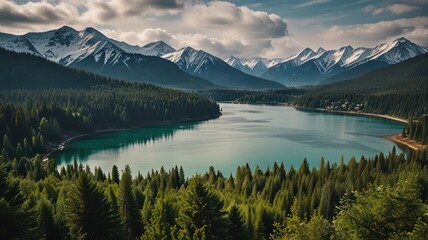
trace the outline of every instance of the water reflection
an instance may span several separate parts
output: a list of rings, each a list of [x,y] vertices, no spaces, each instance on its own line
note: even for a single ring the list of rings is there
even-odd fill
[[[299,166],[305,157],[311,166],[318,166],[321,157],[332,163],[340,160],[341,156],[347,161],[354,155],[357,159],[362,155],[371,157],[380,152],[386,153],[396,146],[397,152],[401,152],[398,146],[383,137],[391,134],[401,132],[403,124],[376,118],[369,118],[321,113],[314,112],[310,113],[296,110],[290,107],[234,104],[221,104],[223,115],[216,119],[197,123],[179,124],[164,127],[140,129],[135,129],[127,131],[102,134],[81,139],[67,146],[65,150],[55,156],[59,166],[69,163],[75,159],[91,167],[100,167],[105,171],[111,171],[113,164],[122,169],[128,164],[134,171],[146,172],[152,169],[169,168],[176,166],[183,166],[186,175],[190,176],[198,172],[205,172],[211,164],[226,175],[236,172],[236,167],[248,163],[253,167],[257,165],[261,168],[271,167],[274,162],[283,162],[287,169],[292,165]]]
[[[56,161],[57,165],[68,164],[76,160],[83,163],[90,159],[91,155],[103,152],[114,158],[114,156],[118,155],[120,151],[125,151],[142,146],[151,145],[161,142],[172,141],[175,133],[179,131],[190,131],[197,130],[199,126],[203,121],[198,122],[176,124],[159,127],[134,129],[130,130],[116,132],[102,133],[81,138],[77,141],[70,143],[61,151],[54,154],[50,157]]]

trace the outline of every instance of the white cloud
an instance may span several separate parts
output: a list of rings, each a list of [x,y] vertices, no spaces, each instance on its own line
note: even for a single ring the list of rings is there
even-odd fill
[[[66,22],[69,23],[75,23],[77,19],[73,18],[78,14],[78,9],[74,6],[66,2],[62,2],[54,5],[46,1],[36,2],[30,2],[20,5],[10,1],[0,1],[0,29],[8,28],[9,29],[32,29],[33,26],[40,26],[49,27]]]
[[[372,5],[366,6],[368,7],[363,8],[363,11],[367,13],[371,13],[374,15],[378,15],[385,12],[390,12],[398,15],[416,10],[420,9],[418,8],[420,7],[403,4],[393,4],[391,5],[377,8]]]
[[[0,32],[6,32],[20,34],[30,31],[45,31],[65,25],[70,25],[79,30],[89,26],[93,26],[113,38],[134,44],[143,45],[152,41],[163,40],[176,48],[188,46],[206,50],[216,55],[223,57],[233,54],[248,57],[263,54],[273,47],[272,42],[288,36],[287,22],[276,14],[271,14],[261,11],[256,11],[244,6],[237,6],[231,3],[222,1],[204,2],[195,0],[44,0],[37,2],[30,2],[20,5],[9,0],[0,2]]]
[[[302,7],[306,7],[310,6],[324,3],[329,2],[331,1],[329,0],[312,0],[305,2],[297,5],[296,7],[298,8]]]
[[[391,21],[385,21],[369,24],[363,24],[339,26],[333,26],[326,30],[321,36],[326,40],[331,41],[340,42],[344,45],[348,44],[352,44],[359,46],[375,45],[388,40],[391,39],[403,36],[425,46],[427,43],[426,35],[424,36],[425,40],[423,40],[423,33],[426,33],[428,26],[428,17],[416,17],[412,18],[399,19]]]
[[[289,34],[287,20],[275,14],[253,10],[245,6],[238,6],[232,3],[224,1],[215,1],[205,2],[201,0],[41,0],[37,2],[23,2],[19,4],[10,0],[0,0],[0,32],[22,34],[31,31],[46,31],[68,25],[80,30],[89,26],[95,27],[108,36],[118,40],[126,41],[132,44],[143,45],[153,41],[162,40],[178,49],[189,45],[197,49],[203,49],[215,55],[222,57],[233,55],[244,57],[260,56],[273,58],[290,56],[305,47],[319,48],[320,44],[323,48],[334,48],[350,44],[357,46],[375,45],[385,41],[389,38],[403,35],[421,44],[426,45],[427,17],[394,20],[368,24],[337,26],[330,27],[324,30],[319,15],[311,18],[294,20],[294,37]],[[381,11],[389,11],[398,14],[413,10],[412,5],[422,7],[414,0],[408,0],[414,3],[402,4],[393,4]],[[298,7],[303,7],[324,3],[328,0],[303,1]],[[344,13],[327,19],[336,23],[338,18],[344,18],[348,16]],[[366,11],[372,14],[378,9],[370,5]]]
[[[190,28],[197,31],[208,31],[216,35],[238,37],[247,40],[263,38],[278,38],[288,35],[287,24],[280,16],[273,14],[269,14],[265,12],[252,10],[247,7],[238,7],[232,3],[226,2],[215,1],[204,4],[200,4],[194,5],[184,11],[182,16],[183,20],[182,22]]]

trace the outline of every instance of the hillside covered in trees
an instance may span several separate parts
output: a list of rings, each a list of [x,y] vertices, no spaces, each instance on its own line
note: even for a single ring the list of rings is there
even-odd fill
[[[47,88],[87,88],[96,85],[103,84],[110,81],[112,78],[102,76],[80,70],[72,69],[47,60],[43,58],[23,53],[18,53],[6,50],[0,47],[0,79],[3,79],[1,89],[24,89],[29,87],[38,89]],[[192,76],[181,71],[179,68],[165,60],[154,57],[146,57],[145,67],[150,67],[155,73],[159,77],[158,81],[149,81],[153,84],[168,86],[172,88],[207,89],[215,87],[215,85],[204,79]],[[150,72],[144,69],[139,69],[140,73],[140,77],[150,79],[154,78]],[[165,69],[161,69],[157,64],[159,61],[168,63]],[[132,72],[134,78],[138,73]],[[87,69],[84,65],[79,69]],[[137,79],[133,79],[137,82],[141,82]]]
[[[422,239],[428,230],[427,206],[428,194],[428,164],[426,151],[412,152],[409,156],[397,155],[394,150],[387,155],[380,154],[372,158],[350,159],[347,165],[343,162],[331,164],[322,160],[317,168],[310,167],[305,160],[299,168],[286,170],[282,164],[264,170],[247,166],[238,167],[235,175],[226,176],[212,167],[204,175],[187,178],[182,168],[176,167],[170,170],[161,169],[145,174],[132,172],[128,166],[120,172],[115,165],[110,173],[105,173],[99,168],[92,169],[76,163],[56,170],[54,162],[42,163],[38,156],[32,161],[23,157],[18,165],[0,155],[0,214],[0,238],[5,239],[332,239]]]
[[[372,113],[393,115],[407,119],[410,118],[418,118],[428,111],[428,54],[424,54],[408,60],[373,71],[357,79],[321,86],[308,91],[299,99],[298,104],[301,106],[311,108],[322,108],[336,110],[354,110],[356,105],[359,104],[358,110]]]
[[[25,54],[19,54],[0,49],[0,58],[4,60],[0,67],[0,76],[2,83],[0,87],[0,145],[4,158],[13,160],[16,156],[18,163],[22,156],[31,157],[38,153],[44,153],[47,143],[59,143],[64,140],[64,135],[94,132],[98,130],[144,126],[162,123],[193,120],[216,117],[220,115],[218,104],[206,98],[176,90],[167,89],[148,84],[132,83],[111,79],[80,71],[69,69],[43,59]]]

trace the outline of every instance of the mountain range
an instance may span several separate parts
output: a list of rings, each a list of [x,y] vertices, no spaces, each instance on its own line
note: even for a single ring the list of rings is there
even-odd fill
[[[248,75],[231,67],[218,58],[211,56],[215,61],[214,65],[210,65],[208,73],[194,73],[181,68],[172,62],[160,57],[177,51],[163,41],[153,42],[141,47],[118,41],[107,37],[95,29],[90,27],[79,31],[67,26],[46,32],[30,33],[19,36],[4,33],[0,34],[0,47],[17,52],[30,54],[41,57],[68,67],[79,69],[109,77],[131,81],[138,81],[170,87],[192,89],[223,88],[263,89],[270,88],[280,88],[285,87],[278,83]],[[207,76],[218,64],[223,65],[217,69],[218,73],[223,73],[221,78],[213,83],[200,76]]]
[[[258,57],[247,59],[238,58],[233,56],[223,60],[207,52],[187,47],[177,50],[162,41],[153,42],[141,47],[112,39],[107,37],[95,29],[90,27],[79,31],[67,26],[46,32],[30,33],[19,36],[0,32],[0,47],[17,52],[35,55],[60,64],[64,66],[87,71],[109,77],[131,81],[137,81],[160,85],[168,87],[192,89],[227,88],[240,89],[265,89],[282,88],[286,85],[293,86],[316,85],[352,79],[363,75],[375,69],[400,62],[424,53],[428,52],[428,48],[419,46],[404,38],[399,38],[389,43],[381,44],[373,48],[345,46],[336,50],[326,50],[320,47],[317,51],[307,48],[296,54],[287,58],[270,59]]]
[[[351,46],[345,46],[336,50],[325,50],[320,47],[317,51],[307,48],[289,58],[272,60],[263,58],[241,59],[234,57],[229,57],[226,60],[230,65],[247,73],[264,78],[280,82],[286,85],[295,85],[293,86],[321,84],[351,79],[361,76],[375,69],[400,62],[428,52],[427,48],[419,46],[410,41],[405,38],[399,38],[389,43],[381,44],[373,48],[365,48],[361,47],[355,48]]]
[[[221,59],[201,50],[196,50],[190,47],[186,47],[175,52],[164,55],[163,58],[175,63],[184,71],[194,76],[197,76],[208,80],[218,86],[227,86],[233,88],[243,88],[240,86],[246,86],[249,88],[257,89],[270,88],[284,88],[284,86],[276,82],[263,79],[245,73],[234,68]]]

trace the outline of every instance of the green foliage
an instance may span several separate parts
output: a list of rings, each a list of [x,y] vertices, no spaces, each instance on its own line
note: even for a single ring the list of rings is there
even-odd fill
[[[256,103],[271,104],[284,103],[294,101],[295,97],[302,95],[305,91],[304,89],[286,88],[287,89],[275,90],[261,90],[257,91],[245,90],[218,89],[208,90],[203,90],[197,91],[198,94],[218,101],[232,101],[242,103],[247,103],[258,104]]]
[[[132,192],[132,180],[131,171],[129,167],[130,166],[126,166],[123,172],[119,185],[119,197],[120,215],[122,220],[122,224],[124,228],[125,239],[134,239],[140,236],[142,232],[143,227],[141,221],[141,219],[137,205]]]
[[[340,238],[347,239],[384,239],[409,237],[419,219],[424,215],[426,208],[423,204],[420,198],[420,178],[415,169],[401,173],[398,182],[394,187],[382,185],[378,186],[371,186],[367,191],[355,193],[355,200],[351,199],[344,199],[344,202],[339,209],[341,210],[334,221],[334,225]]]
[[[75,163],[56,170],[54,164],[44,163],[38,157],[21,161],[26,173],[24,177],[15,174],[21,164],[14,160],[3,165],[2,189],[9,189],[5,192],[0,191],[0,208],[10,220],[0,226],[6,226],[11,236],[32,236],[20,238],[34,239],[38,236],[53,239],[91,238],[95,236],[136,239],[204,239],[228,238],[235,239],[286,239],[290,238],[323,239],[356,236],[365,230],[356,227],[352,220],[345,217],[350,213],[369,217],[366,221],[375,221],[375,225],[391,237],[417,239],[426,232],[427,220],[428,159],[425,151],[410,151],[408,156],[398,155],[394,150],[388,155],[379,154],[373,158],[361,157],[359,161],[353,158],[346,163],[343,159],[338,163],[331,164],[321,160],[318,169],[312,168],[304,161],[297,171],[292,167],[286,172],[283,165],[274,164],[272,168],[263,171],[257,167],[252,170],[249,165],[237,167],[237,174],[226,178],[212,167],[202,176],[192,177],[186,181],[182,168],[175,167],[169,170],[152,171],[143,177],[139,172],[132,180],[130,168],[123,169],[119,184],[112,181],[98,167],[92,172],[81,164]],[[19,196],[19,207],[12,208],[7,204],[15,198],[7,196]],[[404,180],[399,176],[402,171],[412,173]],[[29,222],[27,231],[18,222]]]
[[[223,209],[223,203],[210,189],[203,185],[202,177],[195,177],[190,182],[183,200],[183,205],[176,220],[177,224],[175,228],[175,239],[223,239],[227,229],[226,226],[227,222],[225,216],[225,212]]]
[[[45,239],[47,240],[52,239],[52,240],[57,239],[59,238],[58,233],[58,228],[55,223],[54,221],[53,214],[53,207],[50,201],[43,197],[39,200],[38,199],[37,212],[38,210],[37,217],[38,215],[37,221],[40,230],[43,234]]]
[[[309,221],[300,217],[298,201],[296,199],[291,209],[291,215],[285,219],[285,226],[281,226],[281,224],[276,223],[274,233],[270,235],[270,239],[274,240],[279,239],[314,240],[326,240],[330,239],[333,234],[333,228],[332,224],[317,213],[314,214]]]
[[[287,103],[295,101],[296,97],[296,96],[300,96],[306,91],[302,89],[288,88],[290,89],[280,90],[276,90],[260,91],[249,94],[241,97],[235,100],[235,101],[240,103],[255,104],[270,104]]]
[[[141,238],[143,240],[159,239],[164,240],[168,240],[172,239],[171,230],[175,223],[175,215],[173,207],[168,201],[161,197],[156,201],[156,203],[152,211],[150,222],[145,228],[145,231]]]
[[[116,165],[113,165],[112,169],[112,173],[111,175],[113,183],[117,183],[118,185],[119,181],[119,173],[118,169]]]
[[[404,137],[408,137],[413,140],[415,140],[423,144],[428,144],[428,115],[422,117],[417,120],[410,120],[407,126],[403,129],[403,133],[402,136]]]
[[[40,233],[35,225],[34,216],[25,209],[23,205],[25,199],[19,188],[19,181],[8,179],[7,174],[7,170],[4,164],[0,164],[0,235],[0,239],[41,239]]]
[[[68,194],[67,193],[66,208],[66,213],[67,224],[70,230],[70,236],[74,239],[118,239],[121,235],[119,217],[117,213],[111,208],[102,192],[91,179],[89,175],[85,173],[80,173],[79,177]]]
[[[13,163],[2,164],[0,210],[9,220],[0,226],[8,226],[2,233],[21,238],[72,239],[76,238],[181,239],[211,239],[226,238],[235,239],[309,239],[350,238],[358,239],[367,237],[420,239],[427,230],[428,162],[426,151],[411,152],[406,158],[403,154],[397,155],[394,150],[386,156],[381,154],[369,159],[363,157],[357,162],[353,157],[347,164],[343,160],[338,164],[321,161],[318,168],[311,169],[305,160],[297,171],[292,167],[286,172],[283,165],[274,164],[271,170],[262,171],[257,166],[253,171],[248,165],[238,167],[236,175],[226,178],[212,167],[202,176],[193,177],[188,180],[184,179],[184,169],[176,167],[169,170],[152,171],[144,177],[139,174],[132,180],[130,168],[126,167],[118,184],[112,181],[97,167],[93,172],[76,162],[58,170],[52,169],[52,164],[42,164],[40,158],[26,160],[25,165],[28,173],[25,178],[15,176]],[[361,218],[375,228],[379,235],[369,232],[350,216]],[[139,220],[144,220],[144,228]],[[228,211],[225,206],[230,206]]]
[[[228,238],[232,240],[245,239],[247,235],[243,219],[238,209],[234,203],[230,209],[228,215],[228,225],[227,234]]]

